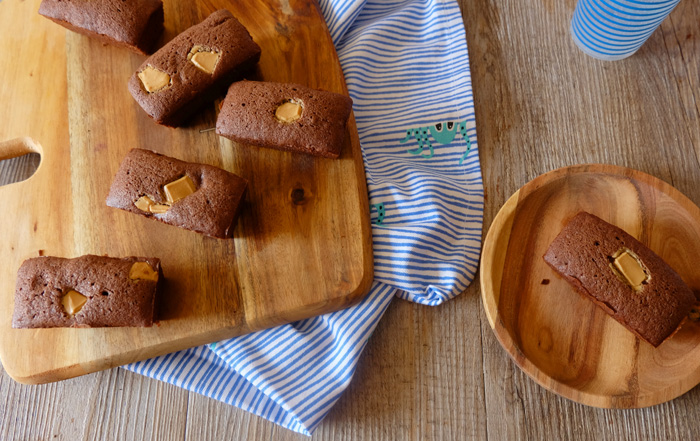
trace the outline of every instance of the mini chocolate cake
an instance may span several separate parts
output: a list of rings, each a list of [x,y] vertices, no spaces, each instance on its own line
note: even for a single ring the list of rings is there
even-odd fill
[[[313,89],[301,85],[265,82],[242,81],[231,85],[224,101],[216,123],[216,133],[241,143],[304,153],[336,159],[340,154],[346,135],[346,126],[352,107],[352,100],[345,95]]]
[[[162,33],[164,28],[163,0],[42,0],[38,13],[71,30],[98,39],[104,43],[128,48],[142,54],[149,54]]]
[[[146,60],[131,77],[128,84],[129,91],[138,103],[157,123],[172,127],[178,126],[203,105],[224,92],[227,86],[255,65],[259,60],[261,51],[244,26],[227,10],[220,10],[213,13],[201,23],[184,31]]]
[[[132,149],[122,162],[113,182],[106,202],[108,206],[121,209],[158,220],[165,223],[219,238],[228,238],[232,236],[241,203],[247,189],[247,181],[230,172],[208,165],[185,162],[147,150]]]
[[[119,327],[128,326],[151,327],[154,317],[154,303],[159,282],[162,278],[159,258],[130,257],[122,259],[102,256],[88,255],[72,259],[53,257],[38,257],[25,260],[18,271],[12,328],[87,327]]]
[[[676,332],[690,311],[696,300],[692,291],[675,271],[651,250],[621,229],[585,212],[581,212],[570,221],[555,239],[544,256],[544,260],[579,292],[593,301],[610,315],[638,336],[656,347]]]

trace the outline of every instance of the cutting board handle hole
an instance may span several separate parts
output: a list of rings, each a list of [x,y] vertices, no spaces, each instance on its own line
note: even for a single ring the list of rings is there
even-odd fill
[[[37,170],[41,162],[42,150],[38,143],[27,137],[10,140],[0,143],[0,186],[11,184],[29,179]]]

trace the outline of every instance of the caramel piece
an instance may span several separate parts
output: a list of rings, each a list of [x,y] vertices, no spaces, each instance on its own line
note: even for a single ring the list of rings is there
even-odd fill
[[[147,262],[135,262],[131,267],[129,273],[129,278],[136,281],[141,280],[158,281],[158,272],[153,269]]]
[[[303,109],[301,103],[295,102],[290,100],[280,105],[276,110],[275,115],[278,120],[285,123],[289,123],[293,122],[297,120],[301,117]]]
[[[143,196],[141,196],[138,200],[134,202],[134,205],[138,208],[143,211],[150,212],[150,207],[156,203],[148,196],[146,195]]]
[[[72,316],[80,311],[87,301],[87,297],[78,292],[74,290],[70,290],[61,298],[61,303],[65,311],[71,316]]]
[[[169,183],[164,186],[164,191],[167,201],[171,204],[180,200],[188,196],[196,191],[196,186],[189,176],[186,175],[175,181]]]
[[[159,91],[167,87],[171,84],[171,79],[168,74],[149,65],[145,69],[137,74],[147,92],[154,93]]]
[[[187,59],[201,70],[208,74],[213,74],[220,58],[220,53],[202,46],[195,45],[188,54]]]
[[[160,204],[154,204],[149,207],[150,212],[156,214],[161,214],[166,212],[170,209],[170,205]]]
[[[134,205],[141,210],[144,211],[156,214],[161,214],[167,212],[170,208],[170,204],[156,204],[152,197],[148,195],[144,195],[134,202]]]
[[[650,276],[645,269],[638,256],[625,247],[619,250],[612,256],[614,260],[611,265],[621,277],[626,283],[637,291],[641,290],[643,282],[649,280]]]

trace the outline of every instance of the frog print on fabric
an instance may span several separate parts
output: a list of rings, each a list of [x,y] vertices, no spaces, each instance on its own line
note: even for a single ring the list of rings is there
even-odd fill
[[[459,164],[461,165],[471,149],[471,143],[466,129],[467,121],[460,121],[458,122],[449,121],[438,123],[432,126],[420,127],[407,130],[405,138],[399,142],[402,144],[407,143],[411,138],[415,138],[418,143],[418,148],[406,151],[413,155],[419,155],[424,158],[428,159],[433,157],[435,153],[431,139],[438,144],[447,145],[453,142],[458,132],[460,133],[467,144],[467,149],[460,159]],[[425,153],[426,148],[428,152]]]

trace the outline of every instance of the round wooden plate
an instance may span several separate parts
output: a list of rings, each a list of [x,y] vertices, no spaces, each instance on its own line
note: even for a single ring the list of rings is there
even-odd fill
[[[580,211],[586,211],[622,228],[648,246],[677,271],[696,294],[700,294],[700,209],[672,186],[656,178],[634,170],[608,165],[581,165],[559,169],[540,176],[524,186],[509,199],[497,215],[486,237],[481,262],[482,299],[489,322],[498,340],[519,367],[543,387],[574,401],[591,406],[610,408],[638,408],[662,403],[680,396],[700,382],[700,324],[688,319],[677,334],[656,348],[639,339],[590,301],[577,293],[545,263],[542,257],[549,245],[570,218]]]

